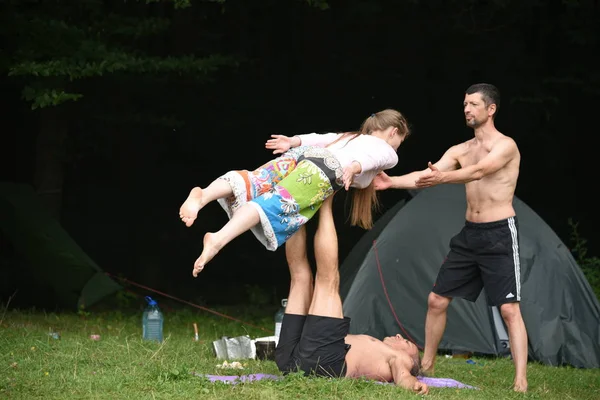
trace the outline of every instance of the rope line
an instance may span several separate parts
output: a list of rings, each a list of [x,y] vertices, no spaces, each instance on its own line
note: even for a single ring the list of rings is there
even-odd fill
[[[419,346],[415,340],[410,336],[401,323],[396,313],[392,303],[388,294],[380,264],[378,252],[376,244],[376,240],[373,240],[373,247],[375,254],[376,263],[378,270],[383,290],[389,306],[392,313],[398,325],[407,338],[415,344],[419,349],[423,350],[423,347]]]
[[[159,294],[163,296],[194,307],[221,317],[229,319],[261,330],[267,332],[272,332],[269,330],[255,325],[235,318],[230,316],[213,310],[190,302],[157,290],[141,284],[137,283],[125,278],[115,276],[107,272],[104,272],[108,275],[114,278],[133,285],[150,291]]]

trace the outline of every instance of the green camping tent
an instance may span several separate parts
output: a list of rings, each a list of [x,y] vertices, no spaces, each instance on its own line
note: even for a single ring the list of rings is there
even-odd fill
[[[52,288],[61,306],[75,310],[82,306],[90,307],[108,295],[118,291],[122,287],[108,277],[77,244],[52,216],[47,213],[32,188],[28,185],[0,182],[0,230],[18,254],[27,261],[31,278]]]
[[[424,325],[427,308],[427,298],[442,262],[449,249],[449,240],[463,227],[466,205],[464,185],[442,185],[417,192],[407,203],[401,202],[381,217],[372,230],[366,233],[349,254],[340,267],[341,283],[340,287],[345,315],[352,318],[351,333],[365,333],[380,338],[398,333],[408,336],[420,346],[424,346]],[[530,359],[550,365],[566,364],[583,368],[600,368],[600,304],[569,250],[546,223],[530,208],[516,197],[514,203],[519,224],[522,285],[521,309],[528,333]],[[440,351],[466,351],[492,355],[504,355],[510,352],[507,332],[498,310],[488,305],[484,290],[475,303],[455,298],[448,311],[447,328],[440,344]]]

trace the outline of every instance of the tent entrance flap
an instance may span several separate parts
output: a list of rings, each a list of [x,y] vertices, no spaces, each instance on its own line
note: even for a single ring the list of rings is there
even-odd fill
[[[490,312],[494,329],[496,336],[498,353],[502,355],[506,355],[510,354],[510,348],[509,337],[505,325],[498,307],[494,306],[490,306]]]

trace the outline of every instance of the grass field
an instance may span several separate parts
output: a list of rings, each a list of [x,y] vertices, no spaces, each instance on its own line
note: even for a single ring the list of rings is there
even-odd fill
[[[311,379],[296,374],[277,381],[271,380],[232,385],[212,383],[193,374],[242,375],[256,373],[280,374],[273,361],[243,360],[244,370],[223,370],[216,367],[222,362],[214,357],[212,341],[223,336],[233,337],[246,334],[253,338],[272,334],[251,326],[203,312],[183,310],[165,313],[165,339],[163,344],[141,341],[141,313],[125,313],[117,311],[79,314],[8,310],[1,316],[0,327],[0,398],[19,399],[287,399],[389,399],[415,398],[413,394],[391,385],[380,385],[362,380],[338,379]],[[530,362],[528,366],[529,394],[520,394],[510,391],[514,370],[510,359],[486,358],[473,358],[475,365],[461,359],[439,356],[435,376],[455,379],[479,389],[432,388],[428,397],[450,399],[600,399],[600,370],[581,370],[568,367],[550,367]],[[240,307],[220,310],[255,326],[272,328],[271,311],[244,309]],[[200,342],[193,341],[193,322],[199,326]],[[60,339],[52,338],[51,332],[60,332]],[[89,335],[100,335],[100,340],[92,340]]]

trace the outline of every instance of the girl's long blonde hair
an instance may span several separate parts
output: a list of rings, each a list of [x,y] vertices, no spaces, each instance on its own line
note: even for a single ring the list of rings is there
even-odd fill
[[[373,228],[373,211],[378,211],[380,206],[378,194],[374,187],[374,183],[372,181],[369,186],[363,189],[352,188],[352,203],[350,215],[350,221],[352,226],[358,226],[367,230]],[[391,109],[386,109],[370,116],[361,125],[360,131],[356,132],[346,132],[338,139],[334,143],[348,136],[354,136],[349,140],[352,140],[359,135],[365,134],[368,135],[377,130],[385,130],[391,127],[398,128],[398,133],[403,140],[410,135],[410,130],[407,122],[404,116],[398,111]]]

